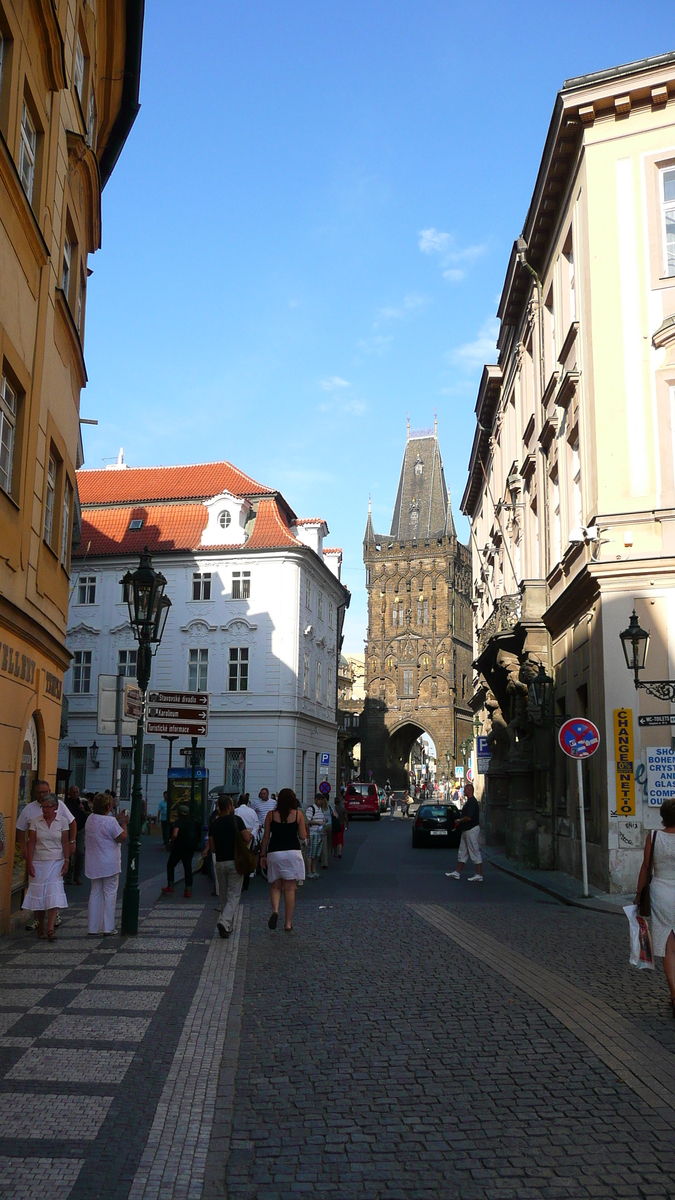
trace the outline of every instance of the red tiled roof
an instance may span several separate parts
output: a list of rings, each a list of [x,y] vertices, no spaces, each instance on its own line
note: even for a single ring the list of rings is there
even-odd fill
[[[311,518],[300,518],[296,519],[295,524],[298,525],[321,524],[325,524],[324,518],[313,517]]]
[[[261,499],[259,503],[253,530],[246,544],[246,549],[267,549],[288,546],[297,546],[301,544],[291,533],[287,523],[280,507],[275,499]]]
[[[323,548],[323,555],[332,554],[342,554],[342,550],[341,546],[336,548]]]
[[[228,462],[214,462],[184,466],[172,466],[110,470],[82,470],[77,473],[78,491],[82,505],[95,504],[126,504],[153,501],[209,498],[227,491],[236,496],[271,493],[272,490],[258,483]]]
[[[74,556],[80,558],[86,555],[139,555],[147,544],[151,552],[193,551],[200,546],[202,532],[207,523],[208,513],[202,502],[189,504],[162,504],[145,507],[141,505],[87,509],[82,511],[82,538]],[[143,519],[141,530],[128,530],[132,519]]]

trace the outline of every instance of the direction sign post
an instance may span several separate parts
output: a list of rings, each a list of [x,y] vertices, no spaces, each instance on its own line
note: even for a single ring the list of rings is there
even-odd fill
[[[210,712],[210,695],[203,693],[189,693],[152,691],[147,693],[146,712],[146,732],[166,736],[205,737],[208,733],[208,724]]]
[[[597,727],[586,718],[573,718],[564,722],[559,733],[559,744],[566,755],[577,761],[577,774],[583,886],[583,897],[588,899],[588,876],[582,762],[596,752],[600,743],[600,736]]]

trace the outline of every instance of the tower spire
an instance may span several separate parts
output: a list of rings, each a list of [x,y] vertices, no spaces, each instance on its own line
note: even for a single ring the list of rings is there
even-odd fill
[[[372,521],[372,508],[371,497],[369,493],[367,522],[364,537],[364,545],[370,545],[375,541],[374,532]]]
[[[407,414],[407,438],[409,441],[410,435],[410,422],[409,411]]]

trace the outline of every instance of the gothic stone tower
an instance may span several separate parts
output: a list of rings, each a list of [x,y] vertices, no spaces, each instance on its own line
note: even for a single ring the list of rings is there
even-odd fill
[[[436,744],[439,775],[462,761],[460,743],[472,733],[472,714],[467,701],[472,692],[472,614],[470,602],[471,564],[470,549],[458,542],[448,496],[435,423],[433,430],[409,431],[389,536],[374,533],[370,505],[364,540],[364,558],[368,596],[368,628],[365,661],[366,700],[362,719],[362,774],[365,779],[369,770],[379,784],[389,778],[394,787],[403,788],[408,782],[406,767],[412,744],[426,731]]]

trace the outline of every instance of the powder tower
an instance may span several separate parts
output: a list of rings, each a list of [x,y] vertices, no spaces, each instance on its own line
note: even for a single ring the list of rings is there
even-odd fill
[[[368,625],[365,658],[365,703],[361,723],[362,745],[362,779],[369,773],[381,786],[388,777],[395,788],[407,787],[409,754],[415,742],[425,731],[436,743],[438,779],[464,761],[460,745],[472,735],[472,713],[467,702],[472,693],[471,557],[469,548],[458,541],[446,486],[435,421],[433,429],[408,432],[391,527],[389,535],[374,532],[370,503],[364,541],[364,558],[368,596]]]

